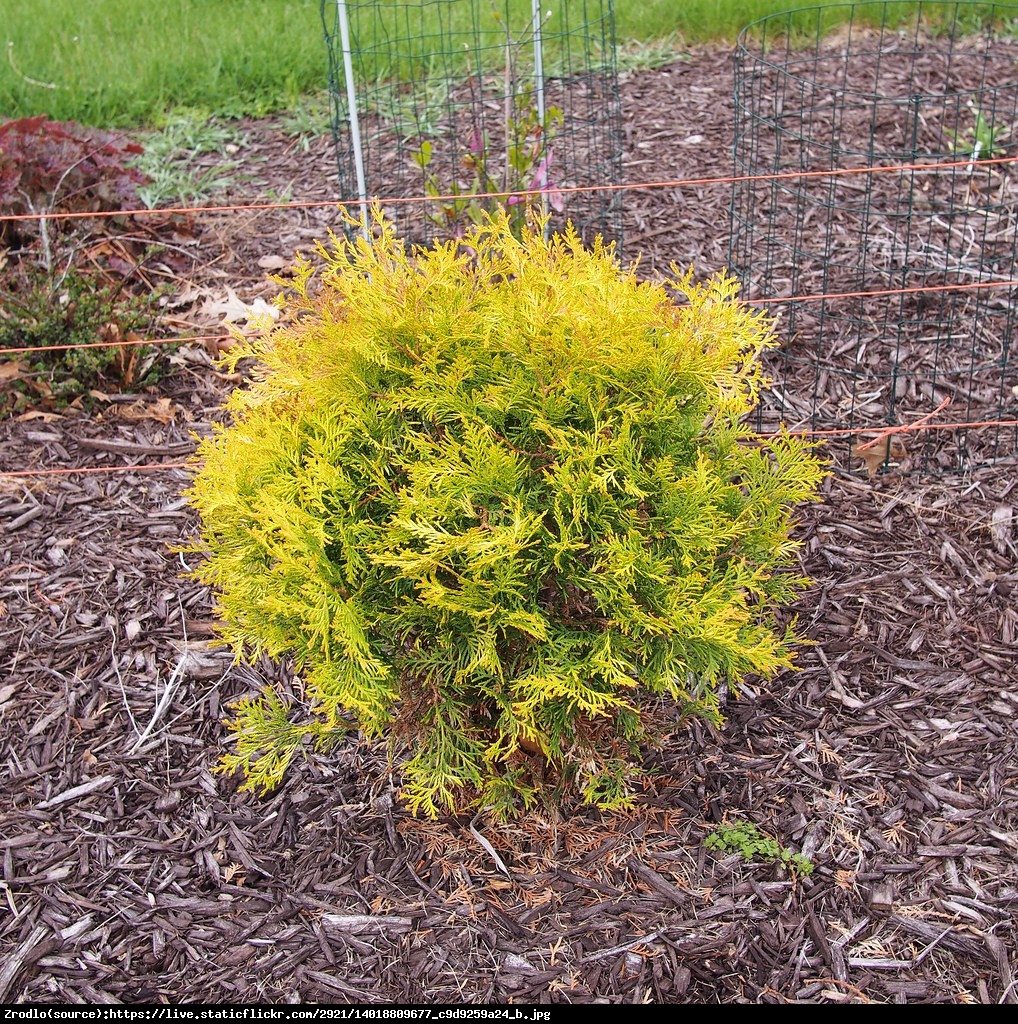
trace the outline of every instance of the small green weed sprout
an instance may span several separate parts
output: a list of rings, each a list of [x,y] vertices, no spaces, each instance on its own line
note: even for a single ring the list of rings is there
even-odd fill
[[[954,152],[956,156],[970,156],[973,161],[993,159],[1005,155],[1007,151],[1003,141],[1010,131],[1007,127],[997,125],[987,119],[982,111],[974,106],[970,100],[968,106],[974,118],[974,126],[969,133],[954,132]]]
[[[815,867],[809,859],[787,847],[783,847],[774,839],[762,835],[756,825],[746,820],[739,820],[717,826],[707,837],[704,844],[707,848],[722,853],[738,853],[748,862],[760,859],[768,863],[779,863],[805,876],[811,874]]]
[[[464,237],[409,252],[376,209],[373,240],[335,238],[316,253],[324,267],[314,288],[312,263],[297,262],[284,324],[229,350],[227,366],[252,356],[259,365],[251,384],[227,401],[232,420],[201,443],[189,500],[201,516],[196,577],[214,588],[222,639],[241,657],[293,657],[298,676],[296,701],[270,690],[237,705],[230,725],[237,743],[220,768],[245,773],[247,789],[270,791],[309,742],[322,751],[352,732],[386,738],[402,762],[403,795],[411,811],[432,815],[480,806],[502,816],[572,796],[607,810],[631,803],[642,744],[647,741],[662,697],[683,717],[721,722],[721,694],[750,672],[770,676],[792,665],[794,634],[775,614],[806,582],[794,571],[793,508],[814,498],[823,472],[808,443],[790,436],[760,437],[744,423],[764,384],[757,355],[772,342],[769,319],[735,300],[737,284],[723,275],[701,285],[679,270],[667,285],[640,281],[599,241],[588,251],[573,230],[545,239],[543,222],[524,227],[518,239],[505,209],[469,229]]]

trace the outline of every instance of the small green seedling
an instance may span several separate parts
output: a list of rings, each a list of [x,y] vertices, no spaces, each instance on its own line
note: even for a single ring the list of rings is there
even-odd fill
[[[1002,141],[1007,134],[1008,129],[994,123],[986,118],[983,112],[970,103],[969,108],[976,119],[970,136],[963,136],[961,132],[953,132],[955,156],[970,156],[973,161],[984,159],[992,159],[1006,154],[1006,149]]]
[[[733,822],[720,825],[705,839],[705,846],[709,849],[724,853],[738,853],[748,862],[761,859],[768,863],[780,863],[807,877],[814,869],[813,863],[806,857],[780,845],[776,840],[762,835],[754,823],[743,820]]]

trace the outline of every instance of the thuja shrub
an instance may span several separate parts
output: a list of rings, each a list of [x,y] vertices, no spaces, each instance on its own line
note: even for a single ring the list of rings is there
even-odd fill
[[[215,588],[223,638],[239,656],[292,657],[299,681],[297,706],[272,689],[235,705],[235,747],[220,767],[243,770],[248,789],[272,789],[306,743],[325,748],[353,729],[389,740],[402,763],[403,796],[412,811],[430,815],[480,806],[505,814],[572,794],[605,809],[631,800],[651,704],[673,701],[678,715],[720,720],[720,692],[752,673],[767,677],[792,663],[794,637],[775,615],[805,581],[791,570],[793,509],[814,496],[822,470],[806,444],[792,437],[757,437],[742,423],[763,385],[758,355],[772,340],[769,320],[735,300],[736,284],[722,275],[701,286],[679,272],[669,284],[642,283],[599,244],[587,252],[572,232],[546,240],[538,229],[515,239],[503,214],[445,244],[409,253],[378,216],[373,243],[332,239],[316,289],[309,262],[298,262],[286,326],[231,350],[229,360],[258,359],[254,382],[228,399],[231,422],[202,443],[190,500],[201,514],[198,578]]]

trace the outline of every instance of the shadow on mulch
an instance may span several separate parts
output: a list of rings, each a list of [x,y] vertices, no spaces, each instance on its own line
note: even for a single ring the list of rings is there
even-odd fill
[[[793,611],[808,638],[795,673],[745,687],[720,734],[692,722],[647,757],[649,780],[637,810],[495,825],[483,819],[416,821],[401,810],[383,753],[351,742],[327,759],[309,754],[275,795],[258,800],[208,772],[225,741],[224,707],[285,670],[266,663],[238,667],[211,644],[211,600],[169,548],[195,529],[179,495],[188,478],[184,469],[0,480],[0,729],[4,796],[0,802],[0,1002],[170,1003],[185,1002],[461,1003],[1014,1002],[1018,881],[1018,675],[1016,663],[1018,556],[1011,522],[1018,476],[1011,463],[961,477],[867,476],[837,465],[820,504],[802,511],[802,567],[816,583]],[[627,172],[631,181],[723,174],[731,138],[730,82],[715,53],[626,78]],[[179,458],[215,414],[227,382],[189,363],[163,386],[176,415],[170,422],[121,418],[115,396],[101,418],[74,413],[0,424],[4,467],[120,465]],[[627,201],[627,250],[651,273],[675,261],[709,271],[724,264],[725,185],[641,191]],[[205,216],[198,264],[239,291],[264,280],[256,259],[321,238],[330,215],[318,210]],[[303,154],[267,124],[249,146],[256,189],[312,179],[325,196],[333,170],[325,139]],[[749,821],[816,865],[809,876],[707,850],[705,837],[721,821]]]

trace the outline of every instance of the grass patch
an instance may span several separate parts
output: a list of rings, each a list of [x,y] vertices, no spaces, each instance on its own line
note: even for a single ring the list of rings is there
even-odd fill
[[[673,32],[663,37],[647,40],[631,40],[617,46],[617,66],[620,73],[653,70],[681,59],[685,56],[683,39],[677,33]]]
[[[144,151],[133,164],[150,180],[137,188],[139,197],[148,208],[169,204],[192,205],[204,202],[233,181],[231,172],[236,163],[228,160],[203,169],[195,168],[194,159],[202,154],[215,153],[222,154],[245,145],[245,137],[228,123],[205,116],[203,112],[179,108],[162,121],[157,130],[143,138]]]
[[[0,115],[15,117],[43,111],[58,119],[72,119],[91,124],[124,127],[153,123],[162,113],[179,106],[202,108],[220,116],[258,115],[293,105],[302,94],[321,88],[327,73],[318,0],[165,0],[127,4],[121,0],[48,0],[44,3],[27,3],[23,0],[0,0],[0,44],[7,52],[0,56]]]
[[[153,124],[168,111],[180,106],[205,109],[213,116],[232,117],[298,109],[303,96],[323,90],[327,83],[327,59],[318,0],[162,0],[158,3],[126,3],[122,0],[47,0],[43,3],[0,0],[0,120],[42,113],[105,127],[134,127]],[[664,39],[666,46],[733,39],[749,22],[796,6],[794,0],[645,0],[616,4],[616,35],[621,44],[647,44],[644,56],[660,60],[664,55],[653,41]],[[407,6],[378,4],[362,10],[358,19],[366,25],[374,18],[379,29]],[[531,0],[508,0],[511,26],[528,25]],[[453,17],[469,17],[469,3],[454,4]],[[906,17],[916,4],[896,4]],[[557,14],[548,25],[552,47]],[[491,16],[481,3],[478,17]],[[434,29],[430,22],[420,27],[421,32]],[[833,10],[829,25],[840,16]],[[495,0],[500,10],[507,0]]]
[[[280,126],[288,135],[295,139],[302,151],[307,152],[314,140],[331,131],[331,102],[327,90],[320,90],[301,97],[295,104],[287,108],[280,119]]]

